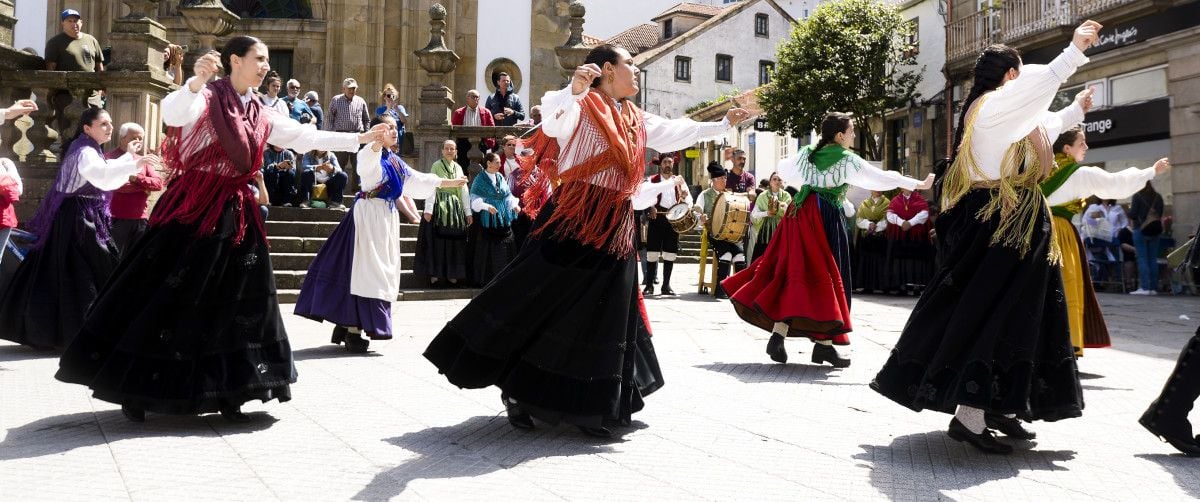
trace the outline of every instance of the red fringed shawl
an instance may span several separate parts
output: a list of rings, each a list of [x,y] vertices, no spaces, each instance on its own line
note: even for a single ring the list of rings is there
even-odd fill
[[[162,157],[169,171],[167,189],[156,206],[149,223],[154,226],[170,222],[197,224],[197,238],[215,233],[224,206],[231,199],[235,200],[238,219],[234,243],[241,244],[250,218],[265,237],[263,222],[250,187],[256,173],[261,169],[264,151],[270,131],[270,123],[259,100],[253,98],[243,106],[239,95],[227,78],[209,83],[201,92],[208,104],[186,135],[181,127],[169,127]]]
[[[522,168],[522,181],[530,185],[521,198],[527,214],[534,220],[552,192],[557,192],[555,209],[545,223],[530,234],[537,237],[546,229],[553,229],[550,237],[559,240],[569,238],[616,256],[627,256],[633,253],[634,218],[630,202],[644,176],[645,135],[642,111],[627,99],[619,109],[614,101],[596,89],[592,89],[580,102],[582,111],[579,123],[566,144],[560,149],[556,138],[547,136],[539,129],[530,140],[529,147],[534,153],[519,158]],[[560,173],[559,165],[569,166],[568,171]]]
[[[890,202],[888,210],[894,213],[901,219],[906,221],[914,217],[922,211],[928,211],[928,203],[920,193],[914,191],[909,198],[905,199],[903,193],[897,194]],[[928,232],[925,222],[918,225],[914,225],[907,230],[903,230],[900,225],[889,225],[886,229],[888,237],[892,239],[900,239],[922,241],[928,240]]]

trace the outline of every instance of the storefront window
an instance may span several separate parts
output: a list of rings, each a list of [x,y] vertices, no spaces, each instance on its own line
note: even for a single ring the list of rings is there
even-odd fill
[[[1166,67],[1161,67],[1154,69],[1127,74],[1110,78],[1111,104],[1115,106],[1123,104],[1141,101],[1163,97],[1167,95]]]

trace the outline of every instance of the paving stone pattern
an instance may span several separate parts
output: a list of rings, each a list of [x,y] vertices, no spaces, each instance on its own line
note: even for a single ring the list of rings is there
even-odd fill
[[[373,343],[371,355],[353,356],[327,343],[330,327],[287,315],[300,376],[291,402],[246,405],[256,420],[249,424],[229,424],[217,415],[178,417],[151,414],[143,425],[126,422],[115,405],[92,399],[84,387],[55,382],[56,355],[0,344],[0,500],[437,500],[987,500],[1188,500],[1200,498],[1200,459],[1184,459],[1134,422],[1161,386],[1183,342],[1200,323],[1200,298],[1101,295],[1116,348],[1089,351],[1080,362],[1088,405],[1083,418],[1031,426],[1040,436],[1008,457],[985,456],[944,436],[948,416],[930,412],[914,413],[880,397],[866,387],[895,342],[915,298],[863,296],[854,299],[853,366],[843,370],[808,364],[812,344],[789,339],[790,365],[773,364],[763,352],[767,335],[739,321],[728,304],[695,294],[695,265],[680,265],[676,274],[677,299],[649,298],[648,307],[667,384],[618,438],[606,441],[584,436],[572,427],[542,425],[530,433],[509,427],[495,389],[461,390],[447,383],[420,355],[428,341],[465,300],[396,303],[397,340]]]

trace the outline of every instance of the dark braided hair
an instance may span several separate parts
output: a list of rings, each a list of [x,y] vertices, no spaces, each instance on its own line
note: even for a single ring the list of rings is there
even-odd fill
[[[1002,44],[993,44],[985,48],[977,58],[973,71],[973,85],[964,101],[957,129],[955,133],[954,146],[950,164],[953,164],[960,146],[965,126],[965,122],[968,112],[975,101],[984,94],[1000,87],[1007,72],[1012,69],[1021,67],[1021,59],[1017,50]]]
[[[836,134],[847,131],[850,127],[853,115],[851,113],[837,112],[829,112],[822,121],[820,128],[821,132],[819,141],[814,147],[809,157],[810,162],[816,162],[815,158],[817,151],[833,142]]]
[[[595,64],[602,69],[605,62],[615,65],[621,64],[621,54],[617,51],[618,47],[611,44],[603,44],[593,48],[586,57],[583,64]],[[599,86],[603,80],[602,77],[595,77],[591,83],[590,87],[594,88]]]
[[[1062,132],[1058,138],[1055,141],[1052,146],[1054,153],[1062,153],[1062,151],[1065,146],[1072,145],[1079,137],[1084,136],[1084,132],[1080,126],[1077,125]]]

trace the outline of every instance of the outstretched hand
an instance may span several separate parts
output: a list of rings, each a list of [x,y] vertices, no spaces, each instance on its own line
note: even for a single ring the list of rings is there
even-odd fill
[[[20,116],[28,114],[38,110],[38,107],[34,101],[27,99],[23,99],[15,102],[15,103],[5,110],[4,119],[6,120],[10,120]]]
[[[1089,112],[1093,105],[1093,100],[1094,88],[1088,87],[1076,94],[1074,101],[1079,104],[1084,112],[1085,113]]]
[[[935,175],[931,172],[921,183],[916,189],[922,190],[926,190],[932,188],[935,180]]]
[[[1099,41],[1099,31],[1104,27],[1100,24],[1092,20],[1086,20],[1080,26],[1075,29],[1072,42],[1080,51],[1084,51]]]
[[[1164,173],[1170,169],[1171,165],[1168,158],[1161,158],[1154,164],[1155,174],[1160,175]]]

